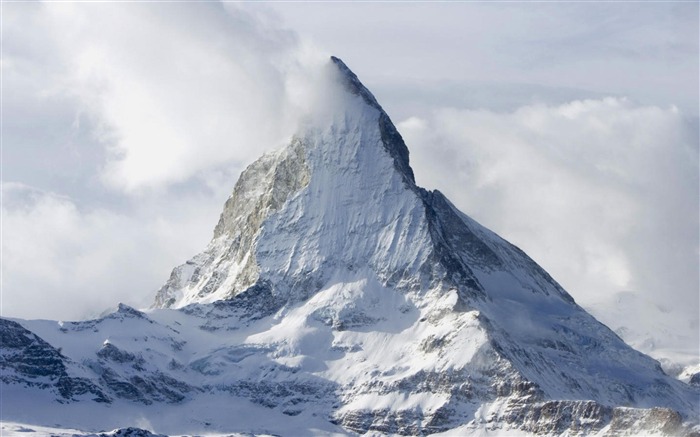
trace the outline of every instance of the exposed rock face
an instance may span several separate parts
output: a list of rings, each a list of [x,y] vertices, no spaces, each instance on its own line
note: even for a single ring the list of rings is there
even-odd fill
[[[700,387],[700,372],[694,374],[690,377],[689,384],[693,386]]]
[[[256,242],[264,220],[282,206],[288,198],[309,183],[309,173],[305,161],[304,145],[300,139],[294,139],[289,147],[279,152],[266,155],[247,168],[242,174],[225,206],[214,232],[214,238],[206,251],[181,266],[174,269],[169,280],[157,294],[154,306],[167,308],[185,302],[205,302],[229,298],[255,284],[259,276],[259,270],[256,258]]]
[[[116,399],[139,405],[162,403],[209,406],[242,401],[294,424],[318,419],[326,431],[418,435],[454,430],[460,433],[506,430],[545,435],[621,434],[629,430],[674,435],[690,434],[697,421],[699,390],[665,375],[656,361],[630,348],[614,333],[583,310],[563,288],[523,252],[462,213],[439,192],[417,188],[404,141],[376,99],[340,60],[332,57],[335,79],[343,93],[322,122],[306,124],[284,150],[263,156],[244,171],[228,200],[207,250],[177,268],[155,298],[155,308],[145,314],[125,306],[104,319],[66,324],[59,328],[47,322],[24,323],[80,363],[92,384]],[[251,431],[235,427],[246,417],[230,418],[231,408],[206,423],[223,423],[222,432]],[[88,350],[76,347],[75,337],[92,346]]]
[[[142,351],[130,352],[122,349],[106,340],[94,354],[79,354],[72,360],[38,336],[15,322],[0,318],[0,330],[2,345],[0,358],[1,380],[6,384],[47,389],[55,393],[58,402],[70,402],[88,399],[104,403],[111,403],[115,399],[123,399],[143,404],[158,402],[175,403],[182,401],[192,389],[188,385],[169,376],[148,362]],[[130,325],[130,329],[148,327],[141,332],[147,333],[154,322],[138,311],[120,303],[118,311],[102,319],[58,325],[58,332],[71,336],[95,338],[100,336],[100,330],[106,327],[112,333],[116,323]],[[172,349],[176,349],[182,345],[170,337],[159,337],[158,341],[170,340]]]
[[[150,431],[139,428],[132,427],[118,429],[107,433],[101,433],[97,435],[100,437],[166,437],[165,435],[159,434],[155,434]]]
[[[87,378],[69,376],[68,369],[73,364],[61,352],[16,322],[0,318],[0,370],[0,380],[4,384],[14,384],[26,387],[34,387],[48,390],[56,394],[58,401],[64,402],[87,398],[99,402],[110,402],[110,398],[95,384]]]

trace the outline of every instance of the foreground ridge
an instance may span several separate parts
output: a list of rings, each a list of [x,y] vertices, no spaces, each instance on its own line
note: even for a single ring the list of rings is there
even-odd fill
[[[526,254],[459,211],[442,193],[417,187],[404,140],[373,95],[341,60],[333,56],[328,66],[329,79],[340,92],[331,94],[323,117],[305,122],[286,148],[263,156],[244,171],[225,205],[208,248],[174,270],[147,312],[124,306],[104,318],[80,322],[1,320],[4,417],[18,423],[55,424],[94,432],[136,425],[145,418],[153,431],[170,434],[231,432],[286,435],[376,433],[415,435],[440,433],[477,434],[484,430],[541,435],[619,435],[624,434],[697,435],[700,390],[665,375],[658,362],[626,345],[619,337],[577,305],[573,298]],[[28,403],[41,407],[26,411]]]

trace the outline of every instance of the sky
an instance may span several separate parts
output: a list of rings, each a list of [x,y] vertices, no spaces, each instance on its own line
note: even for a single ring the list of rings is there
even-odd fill
[[[699,339],[698,164],[698,6],[697,2],[441,3],[30,3],[2,3],[2,295],[0,314],[8,317],[70,319],[89,318],[121,302],[146,308],[173,268],[204,248],[241,170],[265,151],[283,146],[306,108],[315,73],[331,54],[341,57],[380,101],[406,140],[418,184],[441,190],[463,211],[526,251],[571,293],[580,304],[611,325],[625,313],[638,332],[672,332],[679,338],[649,338],[697,353]]]

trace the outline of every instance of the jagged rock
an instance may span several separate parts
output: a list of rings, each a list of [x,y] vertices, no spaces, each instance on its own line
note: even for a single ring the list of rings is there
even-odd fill
[[[13,384],[50,389],[59,395],[58,401],[73,401],[85,395],[90,396],[95,402],[106,403],[111,401],[100,388],[85,378],[69,376],[67,368],[72,367],[72,363],[55,348],[39,337],[16,322],[0,318],[0,366],[1,371],[0,380],[5,384]]]
[[[128,427],[114,430],[110,432],[95,434],[100,437],[168,437],[163,434],[156,434],[150,431],[144,429],[132,427]]]
[[[136,358],[135,354],[120,350],[119,348],[110,343],[105,343],[101,349],[97,352],[97,356],[104,359],[120,363],[134,362]]]
[[[679,413],[666,408],[653,408],[648,410],[644,410],[625,408],[616,408],[613,413],[613,417],[610,424],[609,435],[630,435],[653,432],[663,435],[685,435],[689,434],[689,430],[684,428],[682,424],[682,419]]]

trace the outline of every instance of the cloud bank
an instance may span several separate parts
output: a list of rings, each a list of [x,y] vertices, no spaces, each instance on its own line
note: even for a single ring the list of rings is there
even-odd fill
[[[161,205],[143,205],[126,215],[107,208],[83,208],[70,198],[14,183],[4,183],[2,187],[3,253],[3,289],[2,296],[3,316],[70,320],[94,317],[121,302],[138,307],[149,307],[157,287],[164,282],[173,266],[201,250],[207,243],[221,204],[212,202],[210,195],[167,196]]]
[[[292,32],[282,30],[263,11],[227,3],[190,4],[108,3],[93,4],[46,3],[36,6],[19,5],[10,8],[9,32],[34,50],[9,49],[9,73],[19,69],[41,71],[33,79],[45,84],[33,93],[71,98],[76,106],[77,124],[82,118],[92,122],[95,141],[106,151],[99,177],[108,187],[127,192],[137,192],[183,182],[203,171],[225,164],[249,162],[263,151],[279,145],[290,136],[306,106],[304,99],[312,86],[308,79],[325,59],[312,48],[301,43]],[[31,41],[18,36],[30,22],[42,29]]]

